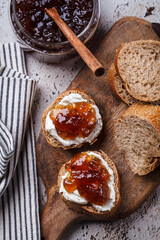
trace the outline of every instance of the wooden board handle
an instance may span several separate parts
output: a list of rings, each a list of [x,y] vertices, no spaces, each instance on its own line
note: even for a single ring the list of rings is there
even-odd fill
[[[62,239],[62,237],[67,230],[69,228],[75,223],[85,220],[89,219],[86,215],[75,212],[69,209],[63,201],[59,194],[55,189],[55,187],[54,187],[50,190],[47,203],[41,217],[42,234],[45,240],[58,240]]]
[[[90,69],[94,72],[96,76],[101,76],[103,75],[105,71],[103,66],[102,65],[97,59],[90,51],[81,41],[68,26],[60,17],[56,9],[54,8],[50,8],[52,9],[46,9],[47,14],[53,19],[66,37],[82,58],[86,63]]]

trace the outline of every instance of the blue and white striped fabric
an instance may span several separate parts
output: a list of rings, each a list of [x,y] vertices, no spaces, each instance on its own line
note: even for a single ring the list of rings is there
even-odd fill
[[[29,78],[26,74],[23,51],[17,43],[10,44],[6,44],[0,45],[0,197],[0,239],[5,240],[15,239],[21,240],[40,239],[39,215],[38,200],[37,178],[36,167],[35,147],[34,134],[32,120],[30,113],[37,82]]]
[[[14,152],[14,148],[13,139],[11,134],[7,128],[1,120],[0,121],[0,179],[2,179],[5,174],[9,162],[12,157]]]

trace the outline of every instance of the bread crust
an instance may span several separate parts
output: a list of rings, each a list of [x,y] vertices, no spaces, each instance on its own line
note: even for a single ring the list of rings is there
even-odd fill
[[[118,77],[120,82],[121,81],[125,88],[125,84],[120,77],[116,71],[114,63],[110,66],[110,67],[108,71],[108,84],[112,91],[115,95],[129,106],[136,102],[140,101],[134,98],[128,93],[126,89],[122,91],[125,91],[126,93],[125,92],[126,96],[125,94],[126,97],[121,96],[124,94],[119,94],[118,89],[119,91],[118,86],[118,82],[117,84],[118,79],[117,79]]]
[[[159,135],[160,135],[160,106],[155,106],[150,104],[140,103],[136,103],[132,105],[123,113],[124,114],[120,117],[127,116],[133,115],[137,117],[147,121],[155,128]]]
[[[48,114],[48,112],[52,110],[65,96],[67,96],[72,93],[79,94],[83,97],[82,98],[86,99],[88,104],[96,105],[94,101],[85,91],[78,89],[70,89],[72,90],[67,90],[59,95],[47,108],[44,112],[41,119],[42,125],[42,130],[44,135],[46,139],[49,144],[55,147],[66,149],[79,148],[86,143],[82,143],[78,145],[65,146],[62,144],[56,139],[52,136],[51,136],[49,132],[45,130],[45,126],[46,118]],[[95,137],[90,144],[92,145],[97,139],[97,138],[101,131],[99,131],[99,132]]]
[[[121,115],[121,117],[115,121],[115,124],[118,124],[119,119],[120,119],[127,116],[135,116],[150,123],[156,131],[160,138],[160,106],[155,106],[150,104],[140,103],[136,103],[132,105]],[[133,173],[140,175],[145,175],[149,173],[154,170],[154,169],[160,165],[160,158],[158,157],[154,157],[153,156],[152,161],[149,165],[148,168],[146,168],[142,170],[139,169],[135,170],[135,168],[133,168],[125,153],[124,153],[127,164],[129,165]],[[116,130],[114,124],[114,136]],[[159,151],[159,155],[160,157],[160,153]]]
[[[160,43],[159,41],[151,40],[137,40],[139,41],[135,41],[127,43],[123,43],[121,46],[116,52],[114,60],[115,68],[118,75],[123,81],[124,83],[124,85],[127,91],[131,96],[140,101],[149,102],[154,102],[160,100],[160,97],[155,99],[151,99],[150,97],[146,98],[146,97],[144,98],[140,96],[138,96],[131,90],[126,81],[126,79],[123,79],[123,78],[119,69],[119,64],[121,52],[126,45],[127,47],[130,43],[130,45],[135,43],[142,44],[145,42],[151,44],[155,44],[159,45],[160,48]]]
[[[117,169],[113,161],[102,151],[98,152],[96,151],[92,151],[93,152],[99,154],[107,163],[109,167],[113,170],[115,186],[116,199],[115,202],[114,207],[109,211],[98,212],[92,205],[86,204],[88,205],[83,205],[72,202],[66,199],[63,195],[63,193],[60,193],[61,196],[64,201],[69,208],[75,211],[89,215],[95,216],[97,218],[98,216],[101,220],[101,215],[102,217],[107,219],[111,217],[112,217],[117,210],[120,204],[121,199],[120,194],[120,181]],[[62,175],[63,177],[66,173],[65,167],[65,163],[61,168],[58,175],[58,190],[60,190],[62,179]],[[86,151],[88,152],[85,153],[89,152],[91,151]],[[69,160],[68,164],[70,162]]]
[[[118,65],[118,61],[119,55],[121,50],[125,44],[125,43],[121,43],[123,44],[116,50],[116,53],[114,59],[114,63],[115,69],[119,77],[122,79],[119,72]],[[127,44],[128,43],[126,43],[126,44]]]
[[[118,94],[116,82],[116,76],[115,78],[116,72],[116,68],[115,70],[114,62],[110,67],[108,71],[107,80],[108,78],[108,84],[112,91],[116,96],[122,100],[119,94]]]

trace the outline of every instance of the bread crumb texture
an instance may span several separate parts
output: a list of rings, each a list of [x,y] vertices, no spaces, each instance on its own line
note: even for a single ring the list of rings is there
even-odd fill
[[[155,169],[159,165],[160,149],[160,106],[152,106],[148,104],[137,103],[129,107],[123,115],[116,121],[115,126],[115,140],[118,147],[124,154],[127,162],[131,169],[134,173],[138,173],[139,175],[143,175],[147,174]]]
[[[123,45],[117,53],[115,59],[116,70],[122,79],[125,83],[125,86],[130,95],[139,100],[152,102],[160,99],[160,42],[151,40],[140,40],[138,41],[131,42]]]

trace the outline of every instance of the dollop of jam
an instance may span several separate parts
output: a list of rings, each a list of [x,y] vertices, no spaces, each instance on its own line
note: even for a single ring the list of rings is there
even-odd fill
[[[85,198],[86,200],[92,204],[103,206],[107,201],[109,199],[110,193],[109,186],[108,188],[107,182],[109,181],[110,177],[110,176],[107,170],[102,164],[101,160],[93,155],[89,155],[86,153],[77,153],[72,159],[70,163],[65,166],[66,170],[69,173],[66,179],[64,179],[63,184],[67,192],[72,193],[77,189],[80,195],[81,196]]]
[[[95,109],[89,104],[85,102],[79,102],[75,103],[70,103],[66,106],[58,104],[52,111],[51,110],[50,117],[54,124],[58,135],[62,138],[66,140],[73,140],[77,137],[81,137],[83,138],[88,137],[93,130],[94,130],[96,123],[96,118]]]
[[[16,11],[17,17],[21,24],[28,33],[32,36],[38,40],[42,41],[55,43],[62,42],[66,41],[66,39],[54,21],[49,17],[45,11],[46,7],[47,9],[55,7],[57,10],[60,16],[74,32],[77,35],[81,33],[85,29],[89,22],[91,18],[93,10],[93,0],[35,0],[15,0],[16,4]]]

